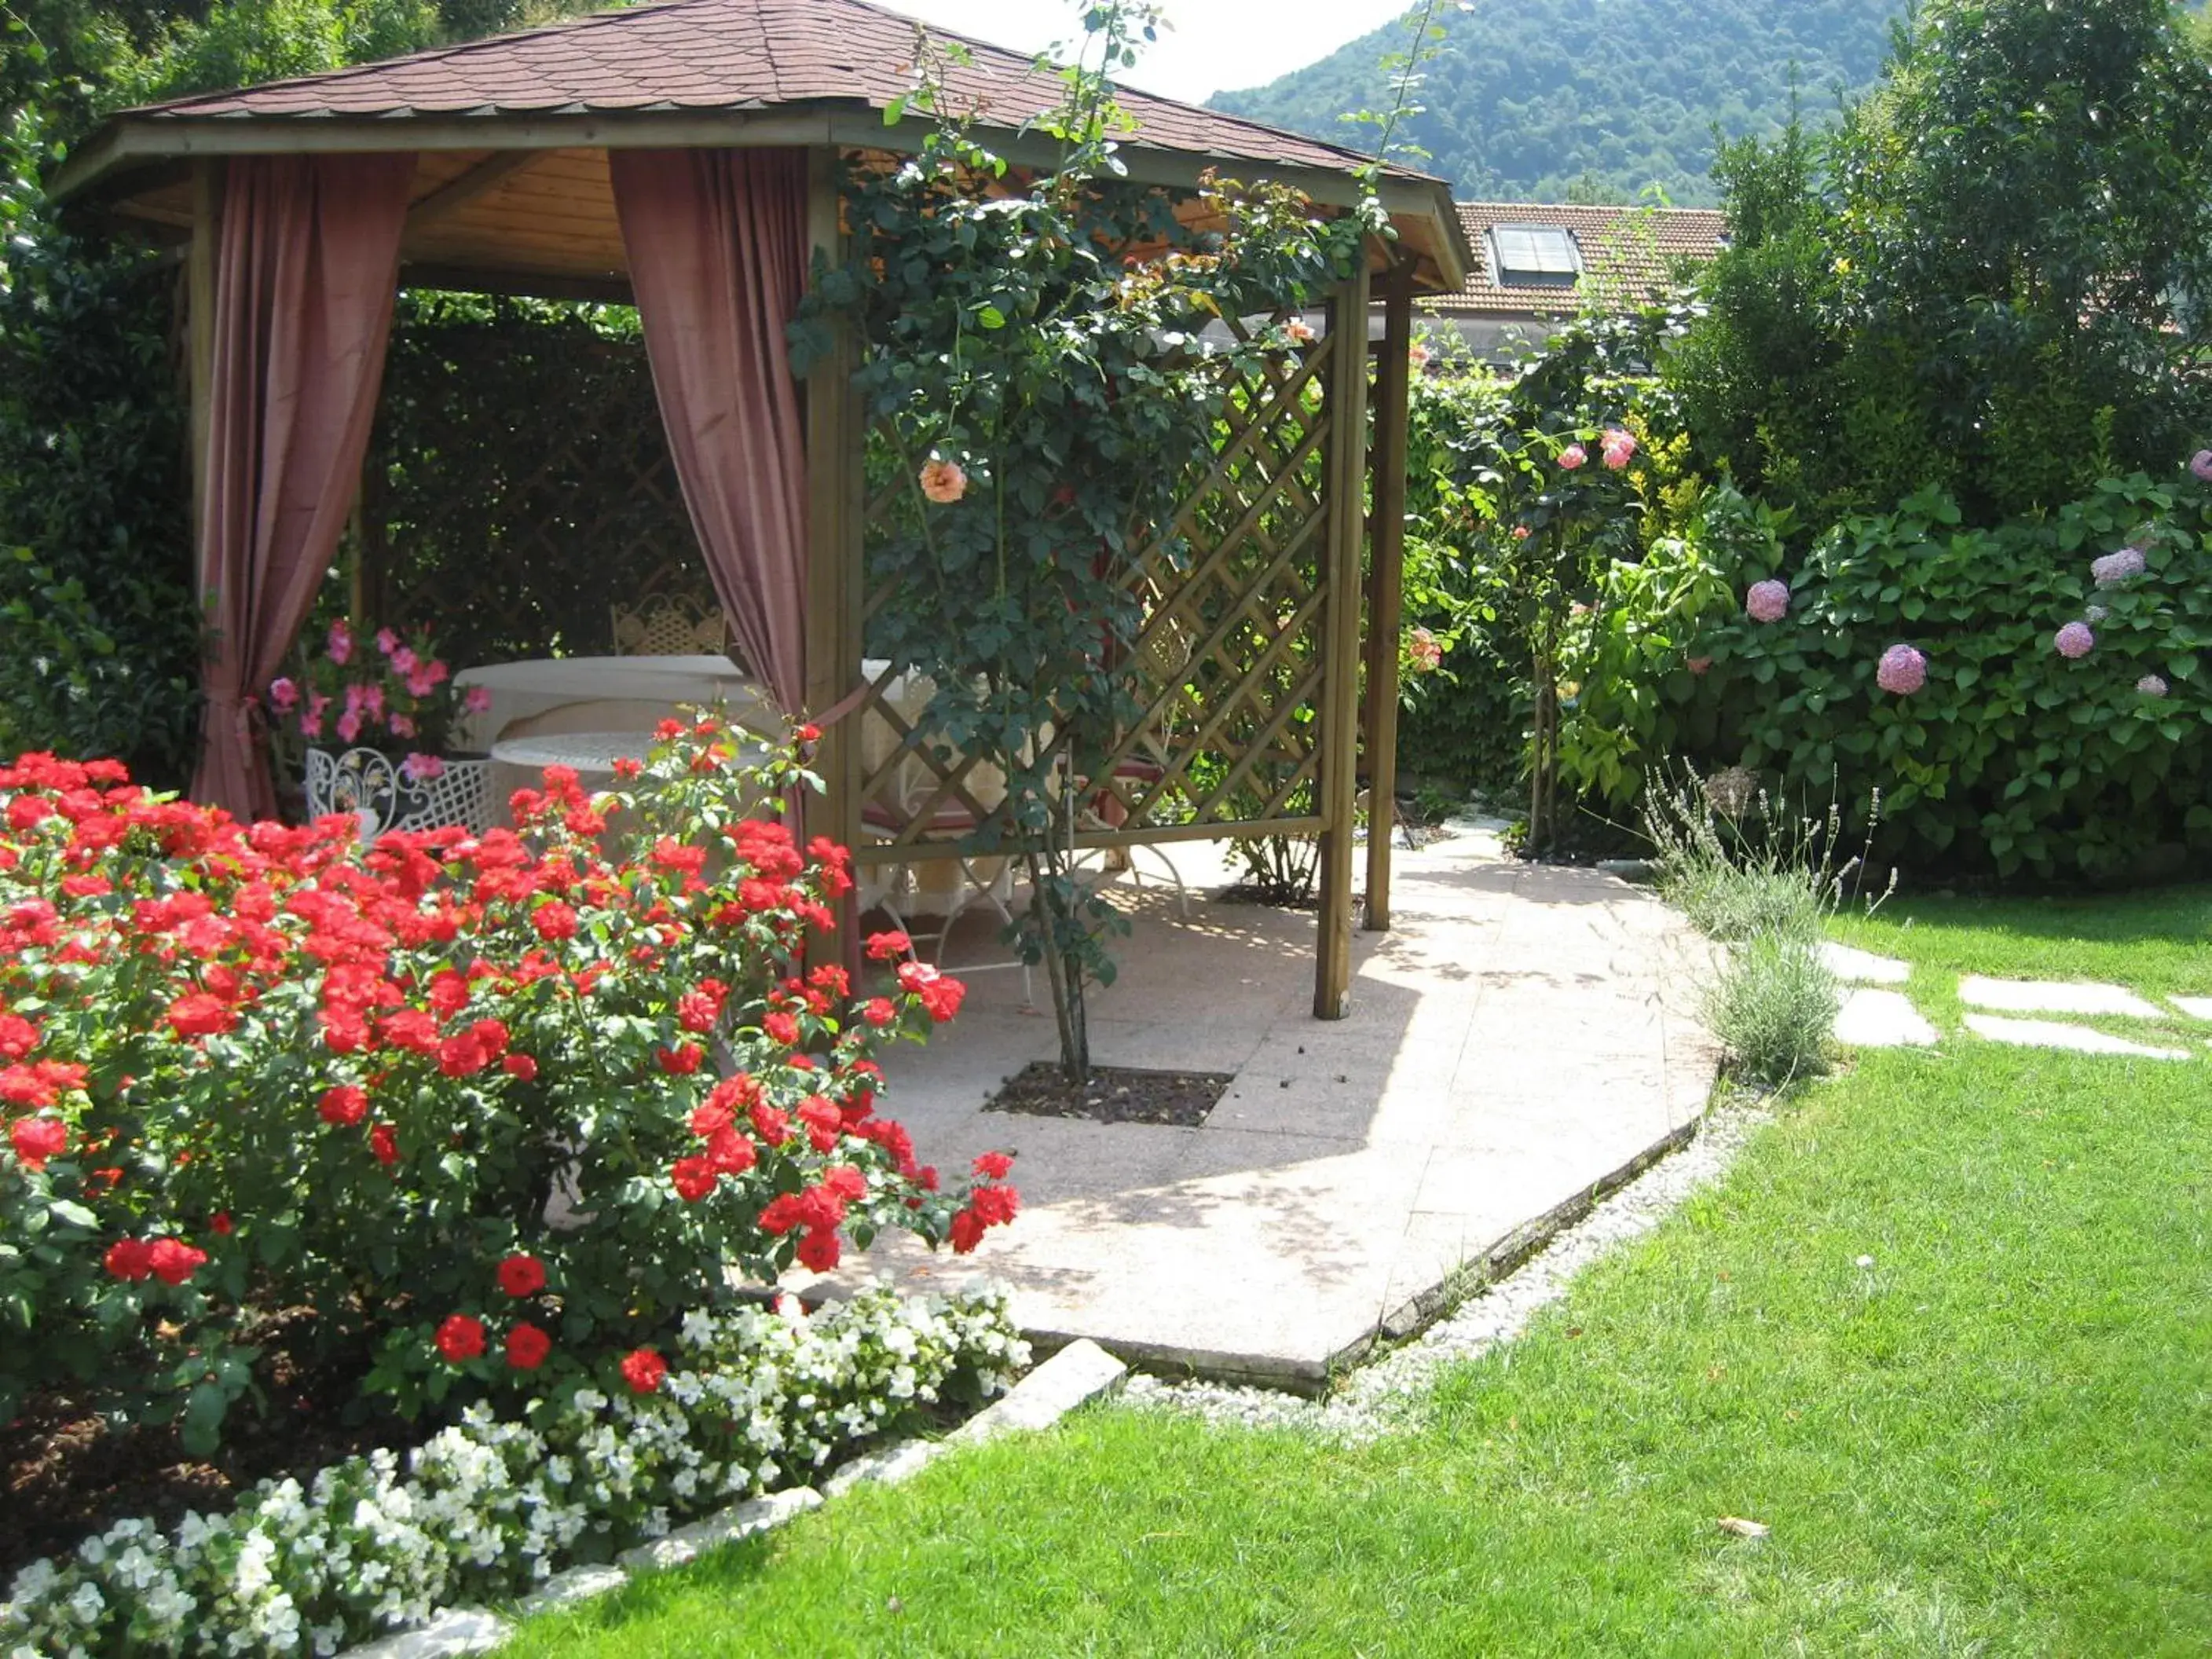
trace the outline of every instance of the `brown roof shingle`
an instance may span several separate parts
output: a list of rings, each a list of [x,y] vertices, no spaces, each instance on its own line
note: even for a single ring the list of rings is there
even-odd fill
[[[1710,258],[1723,246],[1726,235],[1725,215],[1712,210],[1644,209],[1592,205],[1462,202],[1456,209],[1474,249],[1474,262],[1466,287],[1457,294],[1423,299],[1422,309],[1440,314],[1568,316],[1578,310],[1582,295],[1576,287],[1502,286],[1492,275],[1486,232],[1495,224],[1557,225],[1573,232],[1583,261],[1583,283],[1595,281],[1642,297],[1663,289],[1676,265],[1685,258]]]
[[[671,0],[385,62],[154,106],[134,115],[182,122],[246,118],[370,118],[419,115],[750,110],[827,100],[882,108],[913,88],[914,21],[860,0]],[[1127,141],[1155,149],[1345,173],[1365,162],[1359,152],[1132,89],[1118,88],[1117,100],[1139,125]],[[973,64],[951,66],[946,81],[956,107],[978,106],[984,125],[1013,128],[1055,106],[1063,89],[1055,77],[1037,73],[1029,56],[966,40]]]

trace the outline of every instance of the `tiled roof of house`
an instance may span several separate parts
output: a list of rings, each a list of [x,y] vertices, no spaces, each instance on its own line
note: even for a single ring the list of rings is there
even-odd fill
[[[385,62],[169,102],[133,113],[181,122],[244,118],[354,118],[758,110],[804,103],[841,102],[881,109],[914,87],[915,21],[862,0],[670,0]],[[1155,149],[1345,173],[1364,162],[1358,152],[1196,106],[1121,88],[1116,99],[1139,125],[1127,141]],[[961,110],[975,105],[984,125],[1012,128],[1054,106],[1064,90],[1055,77],[1037,73],[1029,56],[966,40],[973,64],[948,66],[949,101]]]
[[[1572,232],[1582,255],[1584,286],[1595,281],[1640,297],[1660,290],[1683,258],[1710,258],[1724,245],[1725,216],[1712,210],[1641,209],[1588,205],[1462,202],[1455,205],[1475,254],[1468,285],[1457,294],[1423,299],[1422,309],[1441,314],[1571,315],[1579,308],[1582,290],[1571,287],[1504,285],[1493,277],[1486,233],[1498,223],[1556,226]]]

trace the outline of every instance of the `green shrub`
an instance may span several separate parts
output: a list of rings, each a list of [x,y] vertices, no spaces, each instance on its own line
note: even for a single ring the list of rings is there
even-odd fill
[[[1824,1070],[1841,995],[1837,979],[1820,957],[1817,939],[1794,933],[1763,933],[1732,947],[1728,963],[1705,995],[1703,1014],[1709,1029],[1725,1044],[1741,1077],[1774,1089]]]
[[[1740,615],[1698,643],[1713,664],[1690,696],[1711,700],[1715,754],[1773,779],[1788,795],[1838,791],[1852,801],[1879,791],[1907,868],[2100,878],[2123,876],[2182,847],[2212,848],[2212,689],[2201,665],[2212,635],[2212,489],[2188,474],[2163,485],[2142,475],[2100,481],[2092,494],[2052,514],[1972,531],[1948,495],[1923,491],[1890,514],[1847,520],[1822,538],[1795,573],[1747,563],[1735,570],[1737,592],[1762,578],[1784,579],[1791,590],[1787,616],[1768,623]],[[1877,684],[1881,658],[1901,644],[1924,659],[1924,684],[1901,695]],[[2092,561],[2131,544],[2143,550],[2142,574],[2100,588]],[[2078,621],[2090,628],[2094,647],[2076,660],[2057,649],[2058,630]]]

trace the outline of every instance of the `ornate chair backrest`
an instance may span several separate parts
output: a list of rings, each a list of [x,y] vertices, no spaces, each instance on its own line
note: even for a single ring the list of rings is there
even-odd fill
[[[724,652],[727,640],[726,622],[720,608],[679,599],[653,599],[635,606],[618,603],[610,607],[615,655],[673,655],[712,654]]]

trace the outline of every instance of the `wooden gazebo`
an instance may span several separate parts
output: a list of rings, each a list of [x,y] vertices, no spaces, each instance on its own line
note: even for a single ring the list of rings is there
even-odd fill
[[[914,86],[915,24],[860,0],[675,0],[404,58],[124,112],[77,150],[55,183],[58,194],[185,246],[199,585],[215,628],[199,794],[242,811],[266,809],[267,776],[250,740],[251,696],[296,636],[356,494],[398,286],[637,302],[678,476],[708,566],[752,668],[793,716],[870,707],[902,733],[902,762],[936,765],[933,788],[895,832],[868,840],[862,817],[884,774],[863,763],[855,718],[832,725],[818,757],[830,791],[823,828],[867,860],[926,858],[939,807],[969,800],[967,767],[939,762],[864,673],[871,519],[851,341],[795,389],[781,335],[813,251],[838,258],[840,163],[857,153],[912,151],[931,129],[883,112]],[[1147,612],[1180,643],[1145,689],[1186,750],[1125,787],[1120,811],[1084,838],[1095,844],[1288,832],[1320,836],[1322,863],[1316,1013],[1335,1018],[1347,1007],[1357,775],[1388,802],[1394,765],[1410,309],[1416,295],[1457,292],[1471,256],[1443,182],[1393,167],[1380,187],[1396,237],[1370,240],[1369,267],[1334,293],[1317,337],[1231,400],[1232,415],[1176,521],[1194,556],[1145,573]],[[1353,204],[1365,159],[1346,149],[1128,90],[1119,99],[1137,125],[1119,151],[1133,181],[1192,192],[1207,171],[1295,185],[1323,212]],[[1051,166],[1057,146],[1022,125],[1057,103],[1062,88],[1024,56],[969,41],[970,63],[949,67],[948,94],[980,113],[979,136],[1015,165]],[[1389,927],[1390,836],[1368,842],[1366,926]],[[1368,338],[1370,283],[1384,301],[1379,343]]]

